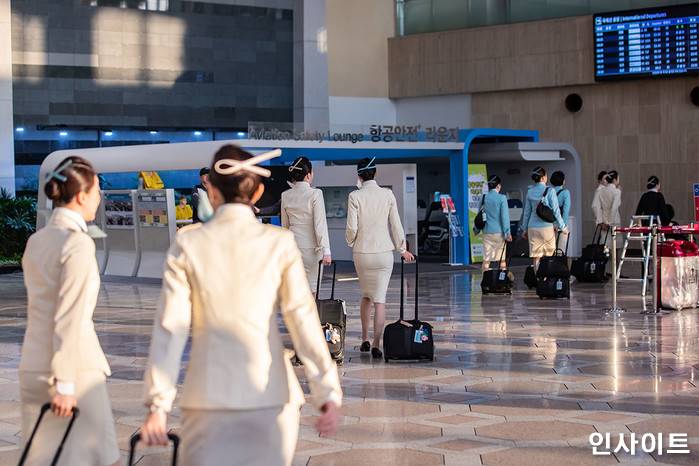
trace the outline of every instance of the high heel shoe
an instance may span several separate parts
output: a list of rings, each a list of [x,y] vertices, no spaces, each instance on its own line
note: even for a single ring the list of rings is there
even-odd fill
[[[371,348],[371,345],[369,341],[365,341],[361,344],[360,349],[360,351],[363,352],[369,352]]]
[[[383,355],[382,351],[378,348],[375,347],[371,349],[371,353],[373,358],[382,358],[383,356]]]

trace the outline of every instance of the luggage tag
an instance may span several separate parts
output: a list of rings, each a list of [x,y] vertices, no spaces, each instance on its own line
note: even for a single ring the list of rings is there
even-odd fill
[[[563,282],[560,280],[559,279],[556,283],[556,289],[557,291],[561,291],[563,287],[562,284]]]
[[[414,338],[414,342],[417,343],[421,344],[429,339],[428,335],[428,331],[421,326],[420,327],[415,333]]]
[[[328,328],[325,329],[325,336],[326,342],[333,343],[331,344],[336,344],[340,342],[340,335],[338,329],[334,327],[330,324],[327,324]]]
[[[505,271],[501,271],[499,275],[499,280],[504,281],[505,279],[506,273]]]
[[[421,344],[423,340],[422,341],[423,331],[420,329],[419,329],[415,331],[414,340],[415,343],[417,343]]]
[[[595,262],[591,262],[590,266],[590,270],[591,272],[595,272],[596,268],[596,264]]]
[[[427,329],[422,329],[422,334],[421,338],[423,342],[429,340],[429,333]]]

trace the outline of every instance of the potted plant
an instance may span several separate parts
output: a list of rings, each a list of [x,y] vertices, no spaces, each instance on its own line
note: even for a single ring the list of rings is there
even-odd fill
[[[27,239],[36,230],[36,212],[37,204],[35,199],[31,197],[13,197],[5,188],[0,188],[0,273],[10,273],[21,269],[21,257],[26,245]]]

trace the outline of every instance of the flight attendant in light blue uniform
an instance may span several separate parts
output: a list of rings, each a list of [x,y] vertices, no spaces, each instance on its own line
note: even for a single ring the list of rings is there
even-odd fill
[[[569,232],[570,234],[570,228],[568,219],[571,206],[570,190],[564,189],[565,183],[565,174],[561,171],[557,171],[551,174],[550,182],[554,189],[558,200],[562,219],[565,225],[568,225]],[[569,235],[564,235],[559,238],[559,248],[565,251],[569,237]]]
[[[538,265],[541,257],[554,255],[556,248],[556,238],[554,230],[554,223],[547,222],[539,217],[536,212],[536,208],[546,191],[546,195],[543,200],[544,204],[552,209],[559,231],[564,235],[568,234],[567,226],[562,218],[557,197],[554,190],[546,187],[547,177],[544,167],[536,167],[531,173],[531,178],[536,184],[530,187],[526,196],[521,228],[523,232],[523,237],[528,239],[529,245],[529,254],[533,261],[534,269],[538,271]]]
[[[488,181],[488,193],[484,195],[483,210],[486,220],[486,224],[483,230],[483,255],[482,272],[490,269],[491,262],[500,260],[505,241],[511,242],[512,238],[510,228],[510,223],[509,210],[506,195],[500,194],[501,186],[501,180],[497,175],[492,175]],[[499,265],[500,269],[506,269],[506,262],[503,255],[503,259]],[[477,235],[480,231],[474,225],[474,231]]]

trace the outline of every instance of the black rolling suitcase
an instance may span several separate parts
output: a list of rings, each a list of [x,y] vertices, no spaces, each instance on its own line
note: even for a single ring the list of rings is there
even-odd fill
[[[540,259],[536,276],[540,279],[544,277],[553,278],[562,278],[569,279],[571,274],[568,264],[567,250],[569,241],[566,242],[566,250],[564,251],[558,248],[558,241],[561,235],[559,232],[557,239],[556,249],[553,256],[545,256]]]
[[[524,276],[524,281],[525,285],[527,285],[529,289],[535,288],[537,285],[538,279],[537,281],[536,273],[532,264],[526,268]]]
[[[346,328],[346,305],[344,300],[334,299],[337,263],[333,260],[333,274],[331,292],[331,298],[322,300],[317,299],[316,303],[323,331],[331,356],[336,363],[341,365],[344,361],[345,338]],[[322,266],[319,266],[316,297],[320,295],[320,281]]]
[[[570,299],[570,282],[569,278],[544,277],[539,279],[537,286],[537,294],[541,299],[548,298],[565,298]]]
[[[541,298],[570,298],[570,272],[567,261],[567,253],[568,241],[566,244],[566,251],[557,248],[553,256],[542,257],[539,263],[539,267],[537,273],[538,282],[536,286],[537,295]]]
[[[401,283],[400,316],[399,320],[386,326],[383,335],[383,349],[385,361],[394,360],[405,360],[434,359],[434,348],[433,329],[430,324],[419,320],[418,315],[418,259],[416,256],[415,303],[415,315],[413,320],[404,320],[404,259],[401,257]]]
[[[509,270],[508,265],[504,270],[499,268],[506,250],[507,244],[505,243],[499,260],[497,269],[491,269],[484,272],[481,284],[481,289],[483,294],[487,294],[491,293],[496,294],[511,294],[514,279],[513,275]]]
[[[176,466],[177,463],[178,451],[180,440],[178,436],[171,433],[167,433],[168,437],[173,444],[173,452],[171,465]],[[132,466],[134,457],[136,443],[137,444],[141,439],[140,433],[136,433],[131,437],[130,442],[130,446],[129,459],[127,465]]]
[[[47,403],[42,406],[39,417],[29,438],[18,464],[20,466],[24,464],[33,440],[42,419],[44,415],[51,407],[50,403]],[[73,414],[69,422],[63,437],[52,461],[50,466],[54,466],[57,464],[65,443],[75,421],[79,415],[79,409],[75,406],[72,410]]]
[[[581,257],[574,260],[571,266],[571,273],[581,282],[602,282],[606,281],[605,270],[609,255],[605,248],[605,245],[609,231],[606,232],[605,241],[601,244],[601,225],[598,225],[593,236],[593,242],[583,249]]]

